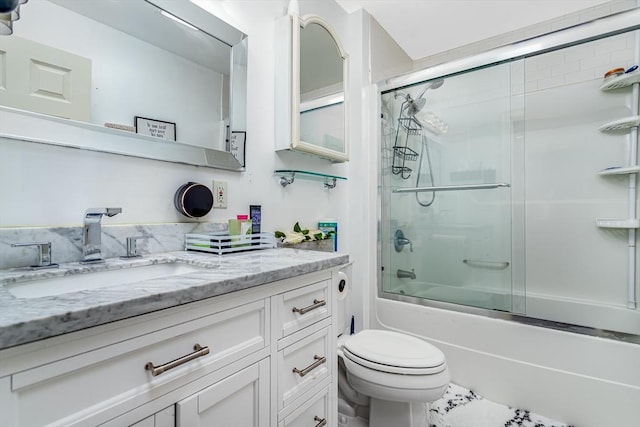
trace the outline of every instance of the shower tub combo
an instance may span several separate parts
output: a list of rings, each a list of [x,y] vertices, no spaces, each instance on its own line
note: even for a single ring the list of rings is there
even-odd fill
[[[637,308],[638,296],[636,233],[638,226],[636,184],[639,168],[637,159],[640,73],[632,67],[640,62],[640,38],[638,11],[607,18],[387,81],[380,90],[381,126],[381,209],[379,297],[542,325],[640,343],[640,313]],[[620,67],[624,70],[604,79],[605,71]]]

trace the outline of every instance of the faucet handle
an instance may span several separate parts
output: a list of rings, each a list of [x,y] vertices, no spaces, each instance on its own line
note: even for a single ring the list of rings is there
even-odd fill
[[[403,250],[404,246],[408,244],[409,246],[410,252],[413,252],[413,246],[411,241],[405,237],[403,231],[399,229],[395,231],[394,238],[394,247],[396,251],[397,252],[401,252]]]
[[[121,256],[120,259],[126,259],[142,257],[137,252],[137,241],[141,239],[146,239],[150,237],[142,235],[140,236],[132,236],[126,238],[126,248],[127,252],[125,256]]]
[[[52,260],[52,246],[51,242],[27,242],[25,243],[15,243],[11,244],[11,247],[23,247],[34,246],[38,248],[38,263],[30,266],[33,269],[56,268],[60,265],[51,262]]]
[[[94,215],[100,216],[104,215],[110,217],[114,216],[120,213],[122,213],[122,208],[90,208],[86,210],[85,216],[96,216]]]
[[[409,247],[410,252],[413,252],[413,246],[411,241],[405,238],[405,242],[403,244],[407,245],[408,243]]]

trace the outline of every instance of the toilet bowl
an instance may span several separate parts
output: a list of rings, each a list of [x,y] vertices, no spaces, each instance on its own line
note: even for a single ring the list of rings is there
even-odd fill
[[[347,384],[342,381],[341,388],[349,387],[354,390],[344,395],[353,395],[353,391],[359,396],[369,397],[369,427],[422,427],[428,425],[428,403],[436,400],[443,395],[451,380],[444,355],[439,349],[423,340],[409,335],[391,331],[377,330],[365,330],[347,337],[341,337],[338,342],[338,355],[345,367]]]

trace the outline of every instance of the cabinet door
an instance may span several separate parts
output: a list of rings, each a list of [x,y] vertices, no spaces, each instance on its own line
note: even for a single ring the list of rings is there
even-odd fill
[[[231,423],[237,427],[268,427],[269,421],[269,364],[268,359],[264,359],[177,403],[176,427],[203,427]]]

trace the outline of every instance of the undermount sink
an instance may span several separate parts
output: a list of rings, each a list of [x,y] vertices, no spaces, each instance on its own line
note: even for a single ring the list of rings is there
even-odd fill
[[[68,293],[114,286],[165,277],[175,276],[208,270],[208,268],[200,267],[182,263],[164,263],[132,267],[114,270],[106,270],[74,274],[66,276],[44,278],[6,284],[4,286],[12,295],[18,298],[37,298],[64,294]]]

